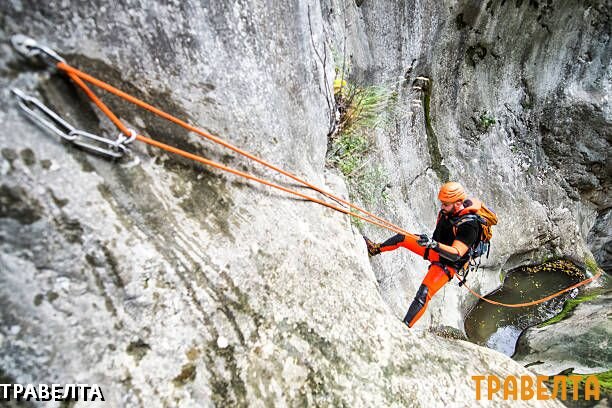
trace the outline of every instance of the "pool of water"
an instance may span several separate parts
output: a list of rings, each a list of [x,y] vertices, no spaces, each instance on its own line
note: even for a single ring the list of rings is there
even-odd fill
[[[575,289],[541,304],[527,307],[515,308],[502,307],[479,301],[468,314],[465,320],[465,330],[468,337],[472,342],[491,348],[510,356],[514,355],[516,343],[521,333],[527,328],[543,322],[556,315],[562,310],[564,302],[570,297],[576,297],[579,289]],[[559,260],[535,266],[519,268],[509,272],[502,287],[485,298],[496,301],[511,304],[528,302],[542,298],[568,287],[582,280],[582,271],[569,261]]]

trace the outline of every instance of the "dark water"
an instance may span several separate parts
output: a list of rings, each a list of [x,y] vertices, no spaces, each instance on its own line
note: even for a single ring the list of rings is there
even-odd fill
[[[479,301],[466,317],[465,325],[466,334],[471,341],[491,348],[510,356],[514,354],[516,343],[523,330],[543,322],[556,315],[562,310],[564,302],[570,297],[575,297],[579,290],[575,289],[541,304],[527,307],[515,308],[502,307]],[[580,281],[582,271],[570,262],[559,260],[532,267],[519,268],[509,272],[504,282],[503,287],[486,298],[500,302],[512,304],[533,301],[547,296],[572,285]]]

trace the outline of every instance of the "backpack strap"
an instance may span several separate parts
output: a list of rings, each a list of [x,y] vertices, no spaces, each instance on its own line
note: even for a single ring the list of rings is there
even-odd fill
[[[485,220],[480,216],[476,214],[471,213],[467,213],[456,218],[451,221],[455,235],[456,235],[458,227],[463,224],[470,221],[477,221],[477,240],[468,248],[469,254],[471,260],[476,250],[483,241],[483,230],[482,226],[486,224],[486,220]]]
[[[469,213],[467,214],[461,215],[458,217],[452,220],[451,221],[451,222],[455,228],[462,224],[469,221],[477,221],[480,223],[484,223],[484,221],[480,215]]]
[[[470,221],[476,221],[478,225],[478,240],[476,244],[482,240],[482,225],[486,224],[486,222],[480,215],[475,214],[467,213],[469,214],[462,215],[454,219],[451,219],[451,222],[455,235],[458,227],[463,224]]]

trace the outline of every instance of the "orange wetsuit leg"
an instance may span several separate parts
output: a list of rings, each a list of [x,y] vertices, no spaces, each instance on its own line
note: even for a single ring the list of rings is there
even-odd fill
[[[419,288],[415,297],[404,319],[404,323],[411,327],[415,324],[425,311],[428,303],[438,290],[444,286],[455,274],[455,269],[446,265],[447,274],[441,264],[435,263],[430,265],[429,269]]]
[[[403,236],[403,241],[396,240],[393,245],[384,245],[380,247],[381,252],[385,252],[389,251],[394,250],[400,247],[403,247],[418,255],[422,257],[425,255],[426,248],[421,246],[417,244],[417,238],[410,236]],[[440,258],[438,253],[432,250],[428,251],[427,259],[433,262],[438,262]],[[397,235],[396,237],[401,237],[401,235]]]

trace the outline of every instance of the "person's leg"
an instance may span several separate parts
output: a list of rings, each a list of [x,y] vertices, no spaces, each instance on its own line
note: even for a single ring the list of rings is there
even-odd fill
[[[423,258],[427,250],[425,247],[418,245],[416,237],[408,236],[397,234],[381,244],[380,247],[381,252],[385,252],[394,250],[400,247],[403,247],[420,256]],[[441,259],[440,258],[438,253],[432,250],[429,250],[427,256],[428,261],[437,262]]]
[[[428,303],[438,290],[444,286],[455,274],[455,270],[450,267],[446,267],[450,275],[450,278],[440,264],[431,264],[428,271],[419,288],[414,299],[407,312],[404,318],[404,323],[411,327],[418,321],[425,311]]]

